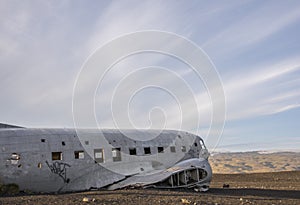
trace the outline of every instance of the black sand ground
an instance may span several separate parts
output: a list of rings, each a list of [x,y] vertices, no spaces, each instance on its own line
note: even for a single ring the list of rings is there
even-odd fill
[[[28,195],[4,196],[0,197],[0,205],[9,204],[35,204],[39,205],[44,204],[211,204],[213,205],[222,204],[292,204],[296,205],[300,204],[300,171],[294,171],[292,172],[260,173],[256,174],[215,174],[212,182],[210,191],[203,193],[196,192],[192,190],[167,190],[145,189],[131,189],[111,191],[91,191],[87,192],[50,195]],[[223,184],[229,184],[229,188],[223,188]]]

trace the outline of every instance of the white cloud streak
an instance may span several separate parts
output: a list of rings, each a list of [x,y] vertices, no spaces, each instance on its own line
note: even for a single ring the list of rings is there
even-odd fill
[[[288,26],[300,20],[300,12],[299,7],[295,6],[294,8],[283,8],[286,6],[281,6],[281,4],[274,4],[271,6],[267,3],[262,3],[255,11],[247,14],[238,19],[224,29],[206,42],[201,46],[205,49],[212,50],[220,55],[236,54],[257,44],[269,37],[280,31],[284,29]],[[289,12],[282,12],[287,11]]]
[[[291,3],[265,2],[255,6],[252,1],[245,1],[233,4],[223,3],[204,5],[200,2],[183,2],[147,1],[143,2],[135,1],[114,1],[100,5],[91,18],[87,17],[88,12],[84,12],[69,1],[59,2],[27,3],[0,1],[0,18],[6,20],[0,21],[0,90],[2,94],[0,110],[2,117],[1,121],[10,121],[14,123],[37,126],[72,126],[71,100],[73,85],[77,74],[86,57],[103,44],[123,34],[143,30],[164,30],[190,37],[196,42],[205,43],[201,46],[211,55],[218,65],[226,94],[227,104],[227,118],[230,122],[265,115],[271,115],[299,108],[300,67],[299,52],[295,48],[293,55],[286,57],[271,56],[263,62],[245,62],[242,67],[235,66],[225,69],[222,64],[227,57],[234,60],[247,51],[256,47],[278,33],[282,33],[289,38],[289,30],[285,34],[285,29],[292,25],[296,25],[300,18],[299,6],[295,6]],[[200,115],[200,125],[206,128],[210,122],[212,109],[209,96],[202,83],[193,78],[193,73],[179,66],[173,69],[190,82],[196,99],[198,112],[194,112],[193,99],[187,94],[180,94],[183,101],[181,105],[185,111],[185,120],[183,129],[193,131],[196,120]],[[134,68],[144,66],[168,66],[164,62],[166,58],[162,56],[148,58],[138,57],[129,62],[125,61],[118,66],[116,71],[111,73],[112,80],[106,84],[106,89],[97,100],[99,106],[105,107],[117,82]],[[170,129],[178,126],[179,113],[178,105],[162,98],[156,105],[162,107],[170,118],[167,125]],[[151,97],[141,99],[138,109],[134,110],[135,121],[149,121],[149,109],[145,109],[146,101],[151,100]],[[167,78],[162,80],[167,86],[176,90],[180,90],[181,86],[175,78]],[[112,126],[109,113],[100,113],[103,124]],[[161,112],[153,112],[153,119],[161,120]],[[147,79],[149,74],[142,76],[140,80]],[[86,10],[90,10],[93,5],[87,5]],[[123,96],[128,95],[127,91],[123,89]],[[249,10],[238,11],[248,6]],[[169,66],[177,64],[173,62]]]
[[[297,59],[289,59],[282,62],[273,64],[260,66],[253,68],[254,72],[249,73],[245,73],[236,78],[227,79],[224,83],[228,106],[228,120],[233,119],[238,119],[276,113],[296,108],[295,104],[298,104],[299,90],[293,91],[289,90],[296,87],[300,84],[297,82],[287,87],[280,83],[287,81],[286,78],[288,79],[300,70],[300,61]]]

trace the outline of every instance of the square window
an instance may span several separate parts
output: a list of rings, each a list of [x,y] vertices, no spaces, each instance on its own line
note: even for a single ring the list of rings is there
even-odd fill
[[[164,151],[164,147],[158,147],[158,153],[163,153]]]
[[[117,157],[117,150],[112,150],[112,156],[113,158]]]
[[[186,146],[182,146],[181,148],[182,152],[186,152]]]
[[[171,152],[174,153],[176,152],[176,150],[175,146],[171,146],[170,149]]]
[[[104,160],[104,150],[102,149],[94,149],[94,157],[96,162],[98,163],[102,163]]]
[[[136,155],[136,148],[129,148],[129,154],[132,155]]]
[[[121,148],[112,148],[112,153],[113,161],[116,162],[117,161],[121,161]]]
[[[103,153],[101,152],[95,152],[95,158],[103,158]]]
[[[62,160],[62,152],[52,152],[52,160]]]
[[[84,159],[84,151],[75,151],[74,153],[75,159]]]
[[[151,150],[150,147],[144,147],[144,154],[151,154]]]

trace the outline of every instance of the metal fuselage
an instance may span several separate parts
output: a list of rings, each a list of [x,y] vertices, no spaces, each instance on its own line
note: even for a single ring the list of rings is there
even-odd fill
[[[39,129],[17,128],[0,129],[0,184],[17,184],[21,190],[28,190],[36,192],[56,192],[79,191],[95,188],[102,188],[115,189],[133,185],[151,185],[163,188],[190,187],[201,187],[208,188],[212,176],[212,172],[207,159],[209,155],[201,138],[188,132],[165,130],[160,132],[153,130],[124,130],[70,129]]]

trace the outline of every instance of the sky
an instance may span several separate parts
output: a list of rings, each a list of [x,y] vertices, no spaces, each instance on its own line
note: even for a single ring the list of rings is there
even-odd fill
[[[296,0],[234,1],[202,1],[198,0],[160,1],[156,0],[146,1],[131,0],[117,1],[70,1],[0,0],[0,89],[1,94],[0,106],[0,122],[30,127],[74,127],[73,104],[74,89],[83,68],[99,48],[122,36],[143,31],[162,31],[182,37],[200,47],[213,64],[222,83],[226,102],[226,116],[224,128],[219,140],[212,146],[214,151],[240,151],[263,150],[300,151],[300,37],[300,2]],[[190,67],[180,60],[161,53],[146,52],[126,57],[115,64],[105,77],[102,84],[95,88],[94,105],[94,112],[97,123],[106,128],[179,129],[188,131],[206,137],[208,132],[216,132],[209,128],[213,112],[211,99],[204,80],[193,72]],[[87,128],[93,119],[87,119],[83,116],[82,120]],[[85,85],[81,85],[83,90],[88,88],[88,79]],[[85,99],[84,93],[80,93],[81,99]],[[99,72],[103,72],[105,68],[99,68]]]

